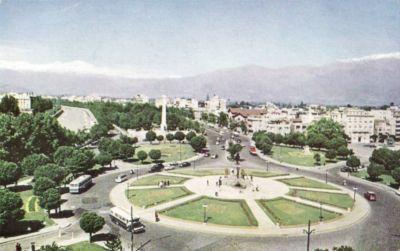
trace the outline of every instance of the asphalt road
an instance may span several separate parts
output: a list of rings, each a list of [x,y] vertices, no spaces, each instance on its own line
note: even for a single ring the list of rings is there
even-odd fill
[[[371,211],[368,217],[361,222],[351,227],[334,232],[322,234],[316,233],[311,236],[311,250],[318,248],[332,248],[333,246],[348,245],[358,250],[400,250],[400,197],[396,196],[393,192],[362,183],[347,181],[348,187],[356,186],[360,195],[370,189],[377,193],[378,200],[371,203]],[[134,235],[134,247],[151,240],[142,250],[281,250],[306,250],[306,235],[298,237],[245,237],[229,236],[182,231],[177,228],[168,228],[153,222],[144,222],[147,232]],[[77,212],[84,210],[90,210],[106,216],[109,209],[112,205],[109,198],[109,193],[116,184],[113,178],[119,173],[128,171],[124,170],[102,175],[94,179],[95,185],[86,192],[80,195],[68,195],[68,200],[64,207],[73,209]],[[225,159],[225,151],[220,150],[220,145],[214,145],[219,133],[208,129],[208,141],[211,152],[219,155],[219,159],[204,158],[195,162],[195,168],[207,168],[214,167],[219,168],[233,165]],[[240,166],[252,168],[266,169],[266,162],[256,156],[251,156],[245,148],[240,155],[244,160]],[[275,164],[269,162],[269,170],[291,172],[325,180],[325,173],[321,173],[303,170],[297,170]],[[107,218],[107,228],[120,233],[125,249],[130,241],[130,233],[118,228]],[[343,178],[338,175],[338,168],[329,170],[328,180],[337,184],[342,185]],[[64,235],[69,236],[74,232],[79,235],[79,226],[75,223]],[[55,234],[48,235],[43,241],[49,243]],[[147,174],[148,168],[139,169],[139,175]],[[249,142],[245,137],[241,137],[243,145],[249,146]],[[230,135],[226,133],[222,137],[227,140]]]

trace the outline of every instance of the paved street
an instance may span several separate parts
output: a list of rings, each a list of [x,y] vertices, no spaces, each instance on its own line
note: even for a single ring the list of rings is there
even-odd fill
[[[370,215],[360,223],[348,228],[325,234],[314,233],[311,238],[311,251],[318,247],[325,248],[330,248],[334,246],[347,245],[353,246],[357,250],[396,250],[400,248],[400,198],[391,191],[385,191],[372,185],[352,181],[348,180],[347,184],[350,189],[354,186],[358,186],[358,193],[361,194],[368,190],[376,191],[378,197],[378,201],[370,203],[371,207]],[[152,240],[143,250],[305,250],[306,244],[306,236],[296,237],[238,237],[215,234],[208,234],[182,231],[175,228],[164,227],[153,222],[144,222],[147,232],[134,235],[134,243],[136,247],[141,243]],[[105,216],[112,205],[109,198],[109,193],[116,184],[113,179],[119,172],[127,172],[129,165],[124,165],[123,170],[112,171],[108,174],[104,174],[94,179],[95,185],[82,195],[66,195],[68,202],[62,207],[74,209],[79,212],[79,208],[87,210],[92,210]],[[225,158],[225,153],[215,143],[218,133],[208,130],[208,140],[212,154],[217,153],[220,157],[215,160],[206,158],[196,161],[195,168],[218,167],[228,167],[232,165]],[[279,165],[270,163],[268,168],[273,171],[291,172],[298,175],[305,175],[325,180],[325,172],[315,172],[304,170],[297,170]],[[244,167],[266,169],[265,161],[248,153],[247,149],[243,149],[241,156],[244,160],[240,165]],[[121,234],[125,247],[130,241],[130,234],[124,230],[120,230],[111,223],[106,216],[108,229],[113,229]],[[28,243],[34,239],[38,243],[50,242],[54,240],[59,241],[58,233],[52,233],[43,238],[32,238],[24,240],[23,243]],[[343,179],[337,173],[339,168],[329,169],[328,180],[341,186]],[[75,236],[79,236],[79,226],[75,224],[65,231],[64,237],[71,237],[73,231]],[[0,245],[5,250],[13,250],[13,244]],[[148,167],[139,169],[139,176],[147,173]],[[246,137],[240,137],[247,147],[250,143]],[[226,134],[222,137],[226,139],[230,136]]]

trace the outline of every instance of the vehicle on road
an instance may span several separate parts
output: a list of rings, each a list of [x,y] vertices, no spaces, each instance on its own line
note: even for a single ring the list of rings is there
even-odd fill
[[[135,172],[132,168],[130,171],[130,174],[134,174]]]
[[[121,183],[127,180],[128,180],[128,178],[126,174],[122,174],[118,175],[115,179],[116,184],[117,183]]]
[[[345,166],[341,168],[340,171],[343,172],[350,172],[351,170],[349,167]]]
[[[165,166],[161,163],[159,163],[154,165],[150,168],[149,173],[156,172],[160,172],[164,167]]]
[[[211,156],[212,159],[217,159],[218,158],[218,154],[214,154],[212,155]]]
[[[129,213],[118,207],[114,207],[110,209],[109,215],[112,222],[123,228],[128,231],[132,231],[133,229],[133,233],[138,233],[146,231],[144,225],[140,222],[140,218],[138,216],[132,215],[132,217]]]
[[[69,186],[69,191],[71,194],[76,193],[80,193],[85,190],[89,188],[92,184],[92,177],[89,175],[83,175],[70,182]]]
[[[208,153],[209,152],[203,154],[204,157],[209,157],[211,155]]]
[[[225,150],[225,146],[223,144],[221,147],[221,150]]]
[[[189,162],[183,162],[179,164],[179,167],[186,167],[191,166],[191,163]]]
[[[176,166],[174,165],[170,165],[172,164],[165,166],[164,169],[166,171],[170,170],[174,170]]]
[[[376,201],[377,198],[375,193],[371,191],[368,191],[364,193],[364,196],[367,200],[372,201]]]
[[[219,145],[221,143],[218,141],[216,141],[216,145]]]
[[[395,193],[396,195],[400,196],[400,190],[396,190]]]
[[[256,148],[255,146],[250,146],[249,151],[250,154],[253,155],[257,155]]]

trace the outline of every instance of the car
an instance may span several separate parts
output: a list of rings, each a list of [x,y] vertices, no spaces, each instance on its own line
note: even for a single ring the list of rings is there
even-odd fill
[[[367,200],[372,201],[376,201],[377,198],[375,193],[371,191],[368,191],[364,193],[364,196]]]
[[[164,167],[165,166],[161,163],[159,163],[154,165],[150,168],[149,173],[157,172],[160,172]]]
[[[400,196],[400,190],[396,190],[395,193],[396,195]]]
[[[221,143],[218,141],[216,141],[216,145],[219,145]]]
[[[218,158],[218,154],[214,154],[212,155],[211,156],[212,159],[217,159]]]
[[[130,171],[130,174],[135,174],[135,172],[132,168]]]
[[[176,167],[172,165],[168,165],[164,167],[164,170],[168,171],[169,170],[174,170],[175,168]]]
[[[236,142],[239,144],[242,142],[241,139],[237,139]]]
[[[126,174],[120,174],[122,175],[118,175],[115,179],[116,184],[117,183],[121,183],[127,180],[128,179]]]
[[[343,167],[339,170],[342,172],[350,172],[350,168],[346,166],[344,167]]]
[[[221,150],[225,150],[225,146],[223,144],[221,147]]]
[[[179,167],[186,167],[191,166],[191,163],[189,162],[183,162],[179,164]]]
[[[209,157],[211,155],[207,152],[206,152],[204,153],[203,154],[204,157]]]

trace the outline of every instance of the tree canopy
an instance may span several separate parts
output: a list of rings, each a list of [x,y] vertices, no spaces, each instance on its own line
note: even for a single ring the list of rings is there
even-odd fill
[[[82,215],[79,222],[81,228],[84,232],[89,233],[90,237],[90,241],[91,243],[92,235],[92,234],[97,232],[101,230],[103,227],[105,223],[105,221],[103,217],[97,215],[96,213],[92,212],[86,212],[82,214]]]
[[[6,95],[1,99],[0,104],[0,113],[3,113],[15,116],[17,116],[21,113],[20,112],[18,105],[18,101],[12,96]]]
[[[23,202],[19,194],[17,193],[12,192],[6,189],[0,189],[0,234],[2,234],[2,231],[6,230],[6,226],[11,226],[15,225],[16,222],[22,219],[23,219],[25,213],[23,209],[22,210]]]

